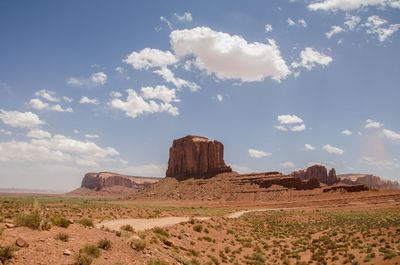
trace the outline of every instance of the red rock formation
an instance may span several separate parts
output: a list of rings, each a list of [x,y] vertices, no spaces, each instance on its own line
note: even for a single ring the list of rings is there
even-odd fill
[[[379,189],[400,190],[400,184],[396,181],[392,181],[384,179],[380,177],[368,174],[348,174],[344,175],[339,175],[339,181],[342,183],[352,185],[364,185],[370,188],[377,189]]]
[[[329,175],[327,174],[327,170],[325,166],[319,165],[314,165],[310,167],[309,166],[306,170],[302,170],[291,172],[289,175],[294,177],[298,177],[304,180],[309,180],[314,178],[318,180],[322,183],[329,185],[332,185],[338,182],[336,175],[335,169],[333,168],[329,171]]]
[[[152,178],[134,177],[122,175],[116,173],[104,172],[98,173],[86,173],[82,181],[81,187],[90,189],[98,191],[108,187],[121,186],[138,190],[142,189],[157,181],[157,179]]]
[[[209,141],[207,137],[189,135],[187,136],[173,141],[173,145],[170,149],[170,153],[167,172],[166,173],[166,177],[173,177],[179,180],[182,180],[193,177],[199,177],[210,176],[225,172],[232,172],[231,168],[224,163],[223,156],[224,149],[222,143],[218,141]]]
[[[324,189],[323,192],[338,191],[356,192],[367,191],[370,189],[364,185],[337,185],[335,186],[334,186],[327,188]]]

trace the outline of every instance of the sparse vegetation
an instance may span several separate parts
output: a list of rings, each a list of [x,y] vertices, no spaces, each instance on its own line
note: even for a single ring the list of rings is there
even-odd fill
[[[171,263],[166,262],[168,261],[158,259],[154,260],[156,259],[152,259],[148,261],[147,264],[148,265],[168,265]]]
[[[65,228],[68,228],[70,224],[68,220],[63,217],[59,216],[60,215],[55,215],[52,219],[51,217],[51,221],[54,225]]]
[[[64,242],[68,242],[70,237],[70,235],[64,232],[60,232],[56,235],[56,239],[57,239]]]
[[[0,264],[6,264],[6,262],[12,258],[14,254],[15,250],[16,249],[12,246],[7,246],[3,247],[0,247],[0,259],[1,263]]]
[[[38,212],[34,211],[33,211],[29,213],[21,213],[17,215],[14,219],[14,222],[16,226],[21,226],[28,227],[35,230],[39,230],[40,226],[41,226],[42,218]]]
[[[162,236],[169,238],[170,236],[168,232],[162,228],[158,227],[155,227],[154,229],[154,233],[155,233]]]
[[[93,258],[87,255],[80,253],[76,255],[74,261],[74,265],[88,265],[92,264],[93,260]]]
[[[96,245],[88,243],[87,243],[80,249],[80,253],[82,253],[94,258],[96,258],[100,257],[101,253],[101,252],[97,247]]]
[[[85,226],[90,227],[94,227],[94,225],[92,219],[87,218],[83,218],[81,219],[77,222]]]
[[[132,226],[128,224],[126,225],[124,225],[119,228],[122,230],[124,230],[130,232],[134,232],[134,230]]]
[[[203,225],[202,224],[198,224],[198,225],[193,226],[193,230],[197,232],[202,232],[203,228]]]
[[[99,249],[100,248],[105,250],[109,250],[110,249],[112,244],[110,240],[106,238],[102,239],[99,240],[97,245]]]

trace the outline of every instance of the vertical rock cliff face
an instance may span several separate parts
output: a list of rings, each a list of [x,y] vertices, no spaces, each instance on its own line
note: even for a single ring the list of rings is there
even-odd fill
[[[226,165],[223,159],[224,149],[223,144],[218,141],[211,141],[205,137],[190,135],[187,136],[174,141],[170,151],[168,166],[166,177],[173,177],[179,180],[182,180],[193,177],[201,177],[210,176],[225,172],[231,172],[232,170],[230,167]]]
[[[314,166],[309,167],[305,170],[301,170],[292,172],[291,171],[290,176],[299,177],[304,180],[309,180],[314,178],[319,180],[320,182],[328,185],[332,185],[338,182],[338,179],[334,168],[331,169],[328,175],[326,167],[321,165],[312,165]]]

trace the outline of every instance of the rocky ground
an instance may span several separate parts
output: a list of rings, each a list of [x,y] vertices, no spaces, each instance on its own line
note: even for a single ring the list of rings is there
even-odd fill
[[[395,191],[367,191],[354,193],[331,192],[314,196],[310,199],[291,199],[286,195],[281,195],[281,201],[260,202],[250,201],[232,202],[178,201],[141,201],[106,199],[67,198],[51,196],[0,197],[0,260],[6,264],[326,264],[398,264],[400,260],[400,193]],[[172,217],[188,217],[180,223],[163,227],[162,222],[152,229],[141,231],[121,222],[119,229],[95,228],[96,224],[106,221],[118,221],[129,218],[143,219],[143,223],[149,223],[149,218]],[[199,220],[192,218],[197,216],[210,217],[206,220]],[[262,209],[254,212],[242,212],[243,209]]]

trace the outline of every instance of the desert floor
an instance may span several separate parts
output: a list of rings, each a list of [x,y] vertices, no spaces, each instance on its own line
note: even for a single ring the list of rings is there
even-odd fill
[[[49,196],[29,194],[0,194],[0,261],[6,264],[400,264],[400,191],[368,191],[354,193],[340,192],[321,193],[308,198],[290,200],[290,196],[280,196],[281,200],[228,202],[224,201],[136,201],[121,199]]]

